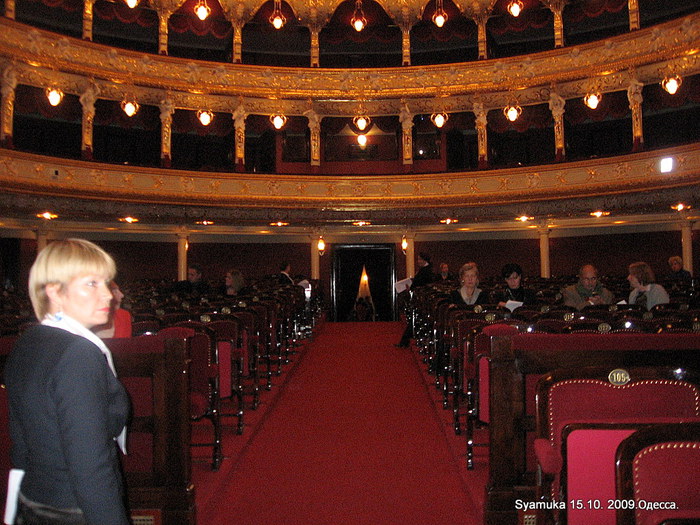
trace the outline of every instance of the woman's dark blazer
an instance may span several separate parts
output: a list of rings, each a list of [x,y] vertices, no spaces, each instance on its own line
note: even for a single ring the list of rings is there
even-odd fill
[[[21,493],[30,500],[59,508],[81,508],[89,525],[125,525],[129,524],[124,503],[124,492],[115,437],[122,431],[129,413],[129,401],[125,389],[114,376],[99,348],[87,339],[58,328],[39,325],[29,329],[19,338],[6,363],[5,376],[10,409],[9,422],[12,445],[11,455],[13,466],[26,471],[21,486]]]
[[[450,300],[453,304],[462,305],[466,304],[461,296],[460,289],[454,289],[450,294]],[[482,289],[477,298],[474,304],[480,304],[478,305],[488,304],[489,293]]]

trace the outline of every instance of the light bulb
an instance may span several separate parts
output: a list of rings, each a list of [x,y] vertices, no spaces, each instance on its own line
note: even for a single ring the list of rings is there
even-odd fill
[[[601,101],[602,97],[599,93],[589,93],[584,98],[584,104],[591,109],[596,109]]]
[[[57,88],[53,87],[51,88],[47,88],[46,93],[49,102],[51,106],[56,106],[61,103],[64,95],[62,91]]]

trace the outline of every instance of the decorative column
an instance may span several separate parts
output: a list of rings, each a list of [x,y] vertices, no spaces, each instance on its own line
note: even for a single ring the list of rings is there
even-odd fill
[[[321,148],[320,144],[321,126],[321,117],[312,109],[311,109],[304,112],[304,116],[306,116],[308,120],[308,125],[310,132],[310,162],[311,166],[320,166],[321,160]]]
[[[94,0],[84,0],[83,11],[82,38],[89,41],[92,41],[93,35],[93,10]]]
[[[237,20],[232,24],[233,28],[233,62],[238,64],[242,63],[242,31],[243,25],[242,21]]]
[[[563,118],[565,111],[565,100],[553,90],[550,94],[549,103],[549,108],[552,114],[554,121],[555,143],[555,158],[557,162],[563,161],[565,157],[565,147],[564,124]]]
[[[171,148],[172,128],[173,114],[175,109],[173,103],[170,99],[164,99],[160,104],[161,136],[161,167],[166,168],[171,167]]]
[[[402,127],[402,149],[403,165],[409,165],[413,164],[413,142],[412,138],[413,116],[406,103],[404,103],[399,116]]]
[[[410,34],[410,27],[405,29],[405,26],[402,30],[402,66],[410,66],[411,64]]]
[[[565,47],[564,46],[563,17],[563,10],[567,0],[541,0],[552,12],[554,16],[554,32],[555,48]]]
[[[475,118],[478,143],[478,169],[486,169],[488,166],[488,152],[487,129],[487,113],[482,104],[478,102],[473,104],[473,111],[475,114],[476,120]]]
[[[177,273],[178,271],[177,279],[178,281],[187,280],[188,259],[187,261],[188,243],[188,234],[185,232],[180,232],[177,234],[178,240],[178,250]]]
[[[93,160],[93,132],[95,112],[95,105],[99,91],[96,85],[89,85],[79,98],[82,108],[82,134],[81,157],[84,160]]]
[[[232,115],[234,122],[234,130],[235,168],[237,172],[243,172],[245,165],[245,120],[247,115],[241,103],[235,110]]]
[[[693,274],[693,256],[692,233],[693,221],[687,220],[681,223],[682,256],[683,262],[683,268],[692,274]]]
[[[629,25],[630,31],[638,30],[640,27],[640,16],[639,9],[638,0],[628,0],[629,21]]]
[[[540,264],[541,278],[547,278],[551,277],[550,262],[550,253],[549,240],[550,230],[546,224],[538,228],[539,238]]]
[[[15,7],[16,5],[15,0],[5,0],[5,16],[6,18],[14,20],[15,18]]]
[[[310,246],[311,244],[311,251],[310,249],[311,257],[310,261],[311,263],[311,279],[320,279],[320,253],[318,249],[318,236],[312,236]]]
[[[633,134],[633,152],[637,152],[643,149],[643,132],[642,109],[642,105],[643,97],[642,92],[643,84],[636,79],[632,79],[627,90],[627,96],[632,114]]]
[[[489,18],[488,13],[479,13],[474,19],[477,25],[478,33],[478,60],[484,60],[488,58],[486,24]]]
[[[158,48],[158,54],[163,55],[168,55],[168,24],[169,18],[172,13],[170,10],[162,9],[158,9],[159,25]]]
[[[310,28],[310,35],[311,39],[310,44],[311,44],[310,49],[311,54],[310,57],[310,65],[312,68],[316,68],[320,67],[320,52],[319,33],[319,29],[314,26]]]
[[[16,71],[12,66],[8,66],[3,72],[0,87],[0,91],[2,95],[2,105],[0,109],[0,146],[7,148],[12,148],[13,140],[13,122],[14,106],[17,83],[17,75]]]

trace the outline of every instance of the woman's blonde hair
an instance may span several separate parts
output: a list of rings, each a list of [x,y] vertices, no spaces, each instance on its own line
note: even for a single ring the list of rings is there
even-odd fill
[[[473,262],[469,262],[462,265],[462,266],[459,271],[459,276],[460,280],[463,279],[464,275],[469,271],[474,271],[476,275],[477,279],[479,279],[479,272],[477,264]]]
[[[29,294],[35,314],[39,320],[43,319],[49,311],[49,299],[46,293],[46,286],[50,284],[59,284],[62,290],[75,276],[92,273],[106,275],[111,281],[116,273],[116,265],[111,256],[100,247],[89,241],[81,239],[68,239],[51,242],[40,252],[30,270],[28,287]]]

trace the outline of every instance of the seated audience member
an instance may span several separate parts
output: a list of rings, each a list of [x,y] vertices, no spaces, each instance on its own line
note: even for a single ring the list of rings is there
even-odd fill
[[[211,293],[211,288],[208,282],[203,277],[203,270],[201,266],[196,264],[190,264],[188,267],[187,280],[177,282],[174,288],[174,292],[196,296],[204,296]]]
[[[93,328],[93,332],[101,338],[127,338],[132,337],[132,320],[130,312],[121,308],[121,304],[124,297],[124,293],[120,289],[116,282],[111,281],[109,286],[112,293],[112,299],[110,305],[110,310],[109,319],[106,324],[97,326]]]
[[[628,303],[641,305],[645,310],[651,310],[656,304],[666,304],[670,301],[669,296],[665,289],[660,285],[655,283],[655,277],[652,269],[646,262],[636,262],[629,265],[629,274],[627,278],[632,288],[629,297]]]
[[[226,272],[224,285],[222,287],[222,294],[228,296],[237,295],[245,285],[245,281],[242,273],[238,269],[232,268]]]
[[[580,268],[578,275],[579,279],[578,283],[565,287],[562,291],[564,305],[573,307],[580,310],[589,305],[611,304],[614,299],[613,294],[600,283],[598,279],[598,271],[593,265],[587,264]]]
[[[666,277],[667,280],[672,281],[689,281],[693,278],[688,270],[683,269],[683,261],[681,257],[677,256],[673,256],[668,259],[668,263],[671,269],[671,271]]]
[[[455,304],[464,304],[469,305],[482,304],[486,304],[488,294],[484,293],[479,287],[479,272],[476,263],[466,263],[460,268],[459,275],[459,280],[461,287],[453,291],[450,295],[450,300]]]
[[[523,271],[520,265],[513,263],[509,263],[504,266],[501,271],[501,277],[505,280],[507,287],[498,295],[497,300],[498,306],[502,307],[506,307],[506,302],[511,301],[520,302],[524,305],[532,305],[536,303],[536,297],[534,291],[523,287],[522,284]]]
[[[291,270],[291,263],[284,261],[286,262],[281,263],[280,268],[280,272],[278,277],[278,281],[280,285],[285,285],[294,284],[294,281],[290,274]]]
[[[440,264],[440,272],[435,276],[435,282],[450,282],[457,281],[457,276],[453,273],[449,271],[449,265],[444,262]]]

